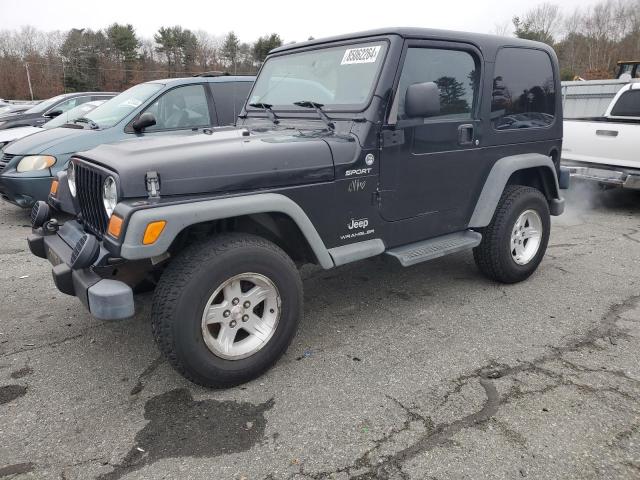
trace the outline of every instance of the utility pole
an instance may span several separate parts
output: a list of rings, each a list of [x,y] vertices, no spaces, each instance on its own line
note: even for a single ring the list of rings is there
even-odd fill
[[[30,75],[28,63],[25,63],[25,65],[27,77],[30,93],[31,98],[32,102],[34,99],[32,87],[30,77]]]

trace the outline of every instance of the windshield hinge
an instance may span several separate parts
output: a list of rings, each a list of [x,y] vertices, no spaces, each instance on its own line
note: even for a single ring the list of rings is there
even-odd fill
[[[382,147],[389,147],[404,144],[405,140],[404,135],[404,129],[394,130],[388,130],[386,129],[381,132],[380,137],[380,142]]]
[[[153,171],[150,171],[146,173],[145,179],[146,183],[146,188],[150,199],[151,198],[156,198],[160,196],[160,178],[157,172]]]

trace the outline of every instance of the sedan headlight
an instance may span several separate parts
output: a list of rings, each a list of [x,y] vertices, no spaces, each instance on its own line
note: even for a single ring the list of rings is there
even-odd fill
[[[103,203],[108,217],[111,217],[116,206],[118,197],[116,181],[113,176],[108,176],[105,180],[103,184]]]
[[[67,169],[67,183],[71,194],[75,199],[76,195],[75,169],[73,162],[69,162]]]
[[[18,164],[16,170],[21,173],[24,172],[43,170],[48,169],[56,163],[56,158],[52,156],[44,155],[33,155],[23,157]]]

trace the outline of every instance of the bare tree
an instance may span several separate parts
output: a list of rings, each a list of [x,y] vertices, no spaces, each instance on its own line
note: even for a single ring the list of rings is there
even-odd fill
[[[555,43],[555,39],[560,27],[562,16],[558,5],[549,3],[543,3],[526,12],[522,18],[517,16],[513,19],[516,36],[523,38],[540,41],[551,45]]]
[[[223,41],[222,37],[215,36],[203,30],[197,30],[195,34],[198,44],[196,55],[196,60],[198,67],[203,71],[219,69],[219,51]]]
[[[507,21],[503,21],[505,22],[495,24],[493,33],[496,35],[501,36],[509,36],[512,32],[512,26],[511,22]]]

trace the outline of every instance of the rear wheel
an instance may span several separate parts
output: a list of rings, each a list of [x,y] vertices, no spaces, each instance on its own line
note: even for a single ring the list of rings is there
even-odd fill
[[[155,339],[162,351],[176,370],[193,382],[210,387],[228,387],[248,381],[260,375],[276,362],[286,350],[295,334],[302,311],[302,286],[299,274],[292,260],[277,246],[257,236],[234,234],[228,234],[189,247],[173,260],[162,275],[154,296],[152,311],[152,324]]]
[[[547,200],[540,191],[532,187],[516,185],[510,185],[505,188],[490,224],[479,231],[483,236],[481,244],[474,249],[474,258],[481,272],[491,279],[505,283],[515,283],[527,279],[537,268],[545,254],[550,232],[550,216]]]

